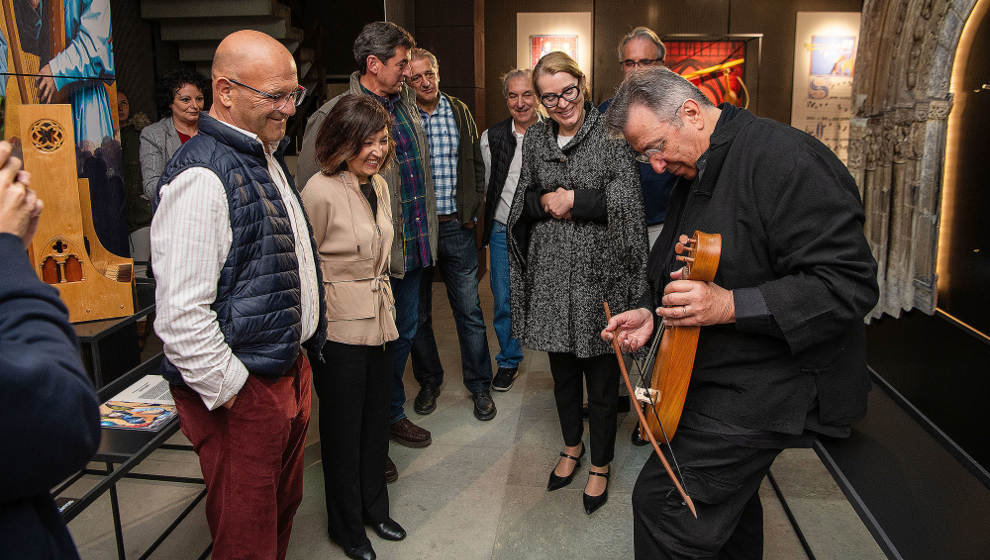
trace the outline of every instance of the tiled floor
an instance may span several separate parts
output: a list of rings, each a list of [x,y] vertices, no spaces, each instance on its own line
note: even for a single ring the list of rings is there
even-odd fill
[[[650,448],[633,448],[628,437],[635,418],[621,413],[608,503],[591,517],[584,513],[580,499],[586,475],[578,476],[570,487],[549,494],[544,489],[562,443],[552,397],[552,383],[545,354],[527,351],[521,374],[511,392],[494,394],[499,415],[488,423],[474,419],[469,394],[461,383],[456,334],[442,285],[436,283],[434,297],[436,334],[447,376],[436,412],[424,417],[411,412],[416,385],[410,371],[406,371],[407,411],[412,419],[433,433],[433,444],[423,449],[412,449],[392,444],[390,454],[400,469],[399,481],[389,486],[392,516],[408,530],[409,538],[400,542],[383,541],[368,531],[379,558],[480,560],[632,558],[631,490]],[[790,450],[780,457],[772,470],[817,559],[861,559],[884,557],[812,450]],[[128,479],[118,484],[127,554],[135,559],[200,489],[193,486]],[[290,559],[333,559],[346,557],[327,538],[318,442],[308,447],[304,500],[296,516],[288,555]],[[69,525],[84,560],[117,558],[108,497],[103,497]],[[787,560],[807,557],[775,493],[765,481],[762,491],[765,514],[765,558]],[[201,503],[151,558],[185,559],[198,557],[210,541]],[[195,476],[199,465],[190,452],[160,450],[147,459],[138,470]],[[491,318],[491,296],[486,279],[481,286],[483,310]],[[498,345],[491,328],[488,339],[495,355]]]

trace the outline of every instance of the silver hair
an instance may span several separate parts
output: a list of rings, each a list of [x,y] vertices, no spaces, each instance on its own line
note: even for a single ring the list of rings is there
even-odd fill
[[[650,28],[644,26],[640,26],[635,28],[625,35],[620,41],[617,49],[619,61],[623,60],[623,50],[628,42],[634,39],[643,39],[651,42],[657,47],[659,60],[662,63],[665,58],[666,48],[659,36]]]
[[[411,60],[422,59],[427,59],[434,71],[438,72],[438,62],[436,56],[428,50],[417,47],[411,50]]]
[[[634,104],[641,104],[653,111],[661,123],[670,123],[675,127],[680,127],[683,123],[677,112],[685,100],[692,99],[704,108],[714,108],[712,102],[695,86],[676,73],[664,67],[648,67],[631,72],[618,88],[605,116],[605,126],[608,133],[617,138],[621,138],[629,117],[630,107]]]
[[[501,78],[502,83],[503,97],[507,97],[508,95],[509,82],[516,77],[523,77],[532,83],[532,70],[528,68],[515,68],[505,73]],[[530,85],[532,86],[535,92],[535,86]]]

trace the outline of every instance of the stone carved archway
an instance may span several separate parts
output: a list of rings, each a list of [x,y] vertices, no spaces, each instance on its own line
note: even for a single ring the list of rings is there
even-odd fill
[[[871,317],[886,313],[896,317],[904,310],[917,308],[931,315],[936,303],[936,259],[939,209],[946,140],[947,118],[952,105],[949,79],[961,31],[977,0],[865,0],[853,91],[855,116],[852,122],[848,166],[860,189],[866,213],[865,231],[879,266],[880,299]]]

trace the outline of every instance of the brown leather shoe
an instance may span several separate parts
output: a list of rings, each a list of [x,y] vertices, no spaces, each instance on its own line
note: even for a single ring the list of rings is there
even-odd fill
[[[408,447],[419,448],[429,446],[432,442],[430,432],[413,424],[407,417],[390,425],[390,438],[394,441]]]
[[[394,483],[398,478],[398,472],[397,467],[391,459],[387,456],[386,458],[385,471],[384,470],[386,484]]]

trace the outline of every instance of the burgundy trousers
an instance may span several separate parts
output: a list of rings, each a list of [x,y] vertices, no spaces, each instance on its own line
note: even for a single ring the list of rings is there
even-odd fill
[[[306,356],[301,355],[284,377],[270,378],[250,375],[231,408],[207,409],[197,393],[185,386],[172,385],[171,390],[179,415],[181,430],[191,442],[199,457],[207,490],[206,514],[213,541],[212,559],[285,559],[294,514],[302,500],[305,438],[310,415],[312,371]]]

